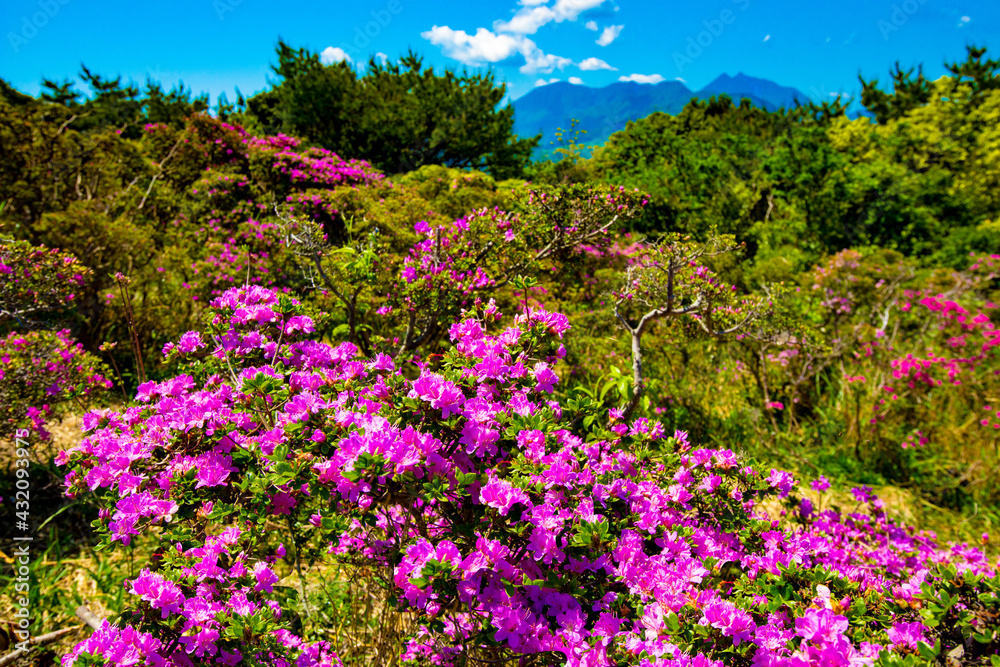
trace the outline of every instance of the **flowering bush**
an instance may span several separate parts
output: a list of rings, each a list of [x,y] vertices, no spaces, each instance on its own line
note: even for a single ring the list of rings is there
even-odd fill
[[[929,659],[962,645],[971,659],[1000,650],[996,567],[977,548],[945,546],[890,521],[869,489],[855,489],[856,506],[847,511],[831,508],[823,495],[798,498],[793,476],[774,469],[765,475],[727,449],[700,449],[643,417],[626,423],[616,411],[591,413],[574,400],[554,401],[554,363],[566,353],[560,339],[570,326],[564,316],[534,308],[505,320],[492,302],[477,301],[449,331],[453,345],[439,366],[408,380],[388,354],[363,359],[350,342],[335,346],[311,339],[315,321],[295,299],[255,286],[229,290],[213,303],[213,317],[205,331],[187,333],[165,351],[186,371],[167,380],[142,384],[132,406],[88,414],[83,443],[60,456],[70,494],[97,493],[103,539],[111,547],[154,534],[161,544],[139,575],[126,583],[131,608],[67,654],[63,665],[106,664],[189,665],[193,663],[307,665],[339,664],[323,629],[298,620],[309,615],[308,580],[324,558],[389,570],[398,609],[422,621],[402,653],[413,664],[497,663],[589,665],[804,665],[908,664],[914,655]],[[764,509],[783,501],[791,511],[781,522]],[[286,579],[285,556],[294,559],[297,574]]]
[[[877,449],[905,449],[914,469],[929,468],[940,477],[938,485],[953,495],[960,485],[971,483],[971,492],[990,501],[997,499],[991,472],[977,470],[983,466],[992,467],[996,458],[997,433],[1000,428],[1000,407],[994,399],[1000,389],[1000,367],[997,350],[1000,338],[995,319],[996,304],[989,298],[998,274],[999,255],[975,257],[969,270],[897,287],[886,308],[884,317],[861,329],[843,380],[857,404],[854,429],[858,439],[869,439]]]
[[[800,277],[800,286],[783,291],[780,299],[774,299],[775,315],[757,336],[745,339],[735,348],[734,375],[745,382],[749,389],[748,402],[767,413],[772,429],[770,437],[777,437],[781,426],[795,428],[812,415],[830,395],[821,391],[820,381],[831,373],[831,367],[842,367],[863,340],[879,327],[883,328],[904,283],[914,279],[914,267],[897,253],[885,250],[863,253],[853,250],[845,250],[830,257]]]
[[[9,326],[12,319],[22,326],[29,326],[40,315],[71,307],[80,289],[91,272],[72,255],[55,249],[33,246],[25,242],[0,239],[0,326]]]
[[[925,270],[895,252],[881,249],[846,250],[829,257],[774,300],[776,314],[760,329],[734,346],[683,350],[687,385],[716,367],[727,379],[711,383],[702,400],[715,419],[702,435],[719,434],[735,412],[743,412],[743,433],[734,429],[721,438],[753,449],[761,441],[771,451],[786,448],[828,466],[830,461],[856,481],[905,485],[935,505],[971,509],[975,503],[993,507],[999,497],[993,477],[996,469],[996,407],[997,385],[995,305],[998,299],[997,257],[973,256],[967,271]],[[653,367],[661,376],[678,372],[676,360],[671,368]],[[736,352],[719,363],[715,357]],[[680,394],[682,382],[670,388]]]
[[[281,216],[286,246],[292,250],[300,271],[310,285],[336,297],[335,306],[344,308],[347,322],[340,328],[366,355],[380,350],[400,355],[421,349],[435,353],[453,320],[478,297],[506,298],[498,290],[510,284],[521,272],[532,275],[554,274],[610,243],[615,223],[640,215],[645,196],[622,188],[569,186],[517,191],[521,199],[510,211],[495,207],[478,209],[451,222],[440,224],[437,216],[428,215],[411,226],[416,239],[399,253],[392,250],[404,238],[400,230],[369,228],[366,238],[356,238],[365,225],[345,217],[343,228],[348,242],[341,246],[331,243],[323,225],[314,220]]]
[[[63,404],[73,401],[88,404],[112,385],[102,364],[73,340],[68,329],[56,332],[42,331],[22,333],[12,332],[5,338],[0,338],[0,435],[10,435],[23,426],[29,428],[46,440],[49,436],[45,423],[60,414]]]
[[[612,243],[615,225],[637,217],[646,203],[645,195],[621,187],[568,185],[560,187],[527,188],[520,196],[514,211],[505,211],[497,207],[480,209],[449,224],[435,226],[421,220],[414,228],[420,240],[411,247],[402,265],[400,279],[390,295],[390,307],[398,307],[405,315],[405,332],[401,337],[400,353],[437,340],[463,308],[469,306],[478,295],[484,295],[510,283],[522,272],[537,275],[549,269],[554,273],[558,267]]]
[[[76,400],[81,407],[111,386],[102,364],[73,339],[69,330],[49,331],[23,331],[51,323],[52,317],[73,308],[77,291],[82,289],[90,273],[74,256],[57,250],[32,246],[24,242],[0,240],[0,331],[9,331],[6,337],[0,339],[0,437],[8,437],[20,428],[29,428],[45,440],[50,436],[44,424],[60,414],[62,404]],[[51,320],[47,322],[38,319],[44,316]]]

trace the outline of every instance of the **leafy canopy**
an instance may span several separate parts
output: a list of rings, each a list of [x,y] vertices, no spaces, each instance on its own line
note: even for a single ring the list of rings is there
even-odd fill
[[[428,164],[488,170],[495,176],[505,177],[522,173],[539,138],[520,139],[513,134],[513,106],[499,107],[506,93],[506,85],[496,83],[493,73],[473,74],[448,70],[438,74],[411,51],[395,62],[381,62],[373,57],[361,73],[345,61],[325,66],[318,55],[304,48],[294,49],[283,41],[277,46],[278,64],[272,68],[281,81],[270,90],[251,97],[247,103],[247,127],[271,134],[283,132],[342,154],[365,159],[387,173],[411,171]]]

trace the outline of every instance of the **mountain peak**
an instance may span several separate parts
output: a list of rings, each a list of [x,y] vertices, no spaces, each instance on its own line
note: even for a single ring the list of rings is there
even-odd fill
[[[674,80],[665,80],[656,84],[642,84],[632,81],[618,81],[602,88],[593,88],[561,81],[537,87],[512,102],[515,109],[515,132],[524,138],[542,133],[541,147],[549,147],[557,127],[568,128],[572,120],[578,120],[577,128],[587,131],[586,140],[587,144],[603,144],[611,134],[625,128],[627,122],[643,118],[657,111],[676,115],[694,98],[706,100],[711,97],[726,94],[738,103],[741,98],[748,98],[756,106],[770,110],[793,106],[796,99],[805,101],[807,97],[795,89],[739,72],[734,76],[723,73],[700,91],[694,93],[684,83]]]
[[[772,81],[748,75],[739,71],[734,77],[726,73],[721,74],[699,91],[697,96],[704,98],[726,94],[736,102],[743,98],[748,98],[755,104],[769,110],[775,110],[781,107],[789,108],[795,105],[797,101],[805,102],[809,99],[807,95],[792,87],[783,86]]]

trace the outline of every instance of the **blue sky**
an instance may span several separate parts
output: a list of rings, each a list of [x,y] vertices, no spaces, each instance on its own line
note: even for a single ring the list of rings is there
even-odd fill
[[[554,78],[597,88],[626,77],[645,83],[680,78],[695,91],[720,74],[741,72],[796,87],[814,99],[858,91],[857,74],[885,79],[895,61],[907,66],[923,63],[933,78],[943,73],[942,61],[964,59],[966,44],[986,45],[994,57],[1000,56],[1000,3],[995,0],[676,0],[477,0],[473,1],[395,0],[354,0],[350,2],[227,0],[124,1],[120,0],[4,0],[0,5],[0,76],[24,92],[37,94],[42,76],[58,79],[76,76],[81,62],[103,75],[118,75],[141,83],[149,76],[169,87],[181,80],[196,91],[232,94],[237,86],[246,94],[266,87],[277,39],[325,53],[327,61],[347,57],[362,63],[374,54],[394,59],[412,47],[436,67],[493,68],[513,99]]]

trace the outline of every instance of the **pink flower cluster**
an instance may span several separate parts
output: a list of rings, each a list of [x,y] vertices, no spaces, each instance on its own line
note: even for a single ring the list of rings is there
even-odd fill
[[[113,386],[96,359],[87,353],[71,336],[67,329],[56,332],[38,331],[24,333],[12,332],[5,338],[0,338],[0,432],[11,433],[19,426],[27,426],[44,439],[50,438],[45,426],[57,405],[75,399],[88,399]]]
[[[469,223],[468,218],[461,218],[451,223],[434,227],[423,221],[416,224],[414,230],[422,237],[411,249],[404,263],[401,276],[410,289],[420,292],[437,291],[444,287],[463,296],[469,296],[472,292],[495,284],[495,278],[488,275],[481,262],[475,261],[479,248],[473,235],[468,233]],[[497,234],[505,234],[508,242],[514,239],[513,233],[512,216],[500,213],[501,220],[497,227]],[[499,211],[482,211],[476,217],[499,213]]]
[[[316,186],[330,186],[368,184],[385,177],[363,160],[345,160],[327,149],[313,147],[297,152],[286,142],[281,142],[276,145],[258,143],[258,147],[269,152],[273,151],[273,168],[286,175],[292,183]]]
[[[795,503],[796,481],[783,470],[761,475],[728,449],[694,449],[682,432],[666,438],[662,426],[644,419],[624,424],[621,413],[552,398],[568,320],[556,313],[530,309],[505,326],[493,303],[478,303],[449,329],[453,346],[437,366],[409,379],[389,355],[360,358],[356,346],[311,340],[312,319],[295,300],[258,286],[228,290],[213,303],[214,317],[206,332],[187,334],[169,351],[189,372],[140,387],[135,403],[119,412],[91,413],[82,445],[62,456],[71,493],[92,489],[100,495],[110,542],[136,539],[158,524],[158,564],[127,584],[136,611],[82,643],[63,662],[68,667],[87,654],[110,664],[189,665],[198,661],[308,666],[338,664],[328,645],[294,635],[273,587],[281,575],[284,549],[262,526],[271,521],[296,526],[316,554],[391,568],[400,608],[426,620],[403,654],[415,664],[459,664],[467,650],[491,650],[508,662],[537,653],[542,663],[587,667],[619,665],[872,665],[881,654],[909,652],[931,637],[911,603],[944,581],[997,575],[995,567],[977,548],[944,546],[891,521],[868,490],[858,490],[863,512],[814,511],[803,502],[794,522],[770,519],[760,501],[775,494]]]
[[[39,314],[65,308],[71,305],[91,272],[72,255],[55,249],[32,246],[24,241],[0,242],[0,323],[10,320],[16,320],[22,325],[26,324]]]
[[[922,350],[902,354],[897,350],[886,346],[878,339],[866,343],[858,359],[864,361],[886,356],[892,377],[895,381],[882,387],[892,401],[898,401],[902,394],[913,395],[937,392],[961,393],[965,385],[973,387],[996,387],[1000,372],[998,353],[1000,346],[1000,331],[988,313],[989,304],[974,311],[943,295],[931,296],[922,291],[907,291],[904,296],[908,299],[915,299],[921,308],[914,308],[907,300],[906,316],[921,323],[932,334],[935,345],[925,345]],[[981,426],[1000,430],[1000,414],[978,399],[984,413],[979,422]],[[877,424],[885,420],[889,413],[885,398],[879,398],[873,412],[872,423]],[[930,442],[923,432],[919,432],[903,441],[903,447],[922,446]],[[993,395],[988,389],[985,395]]]

